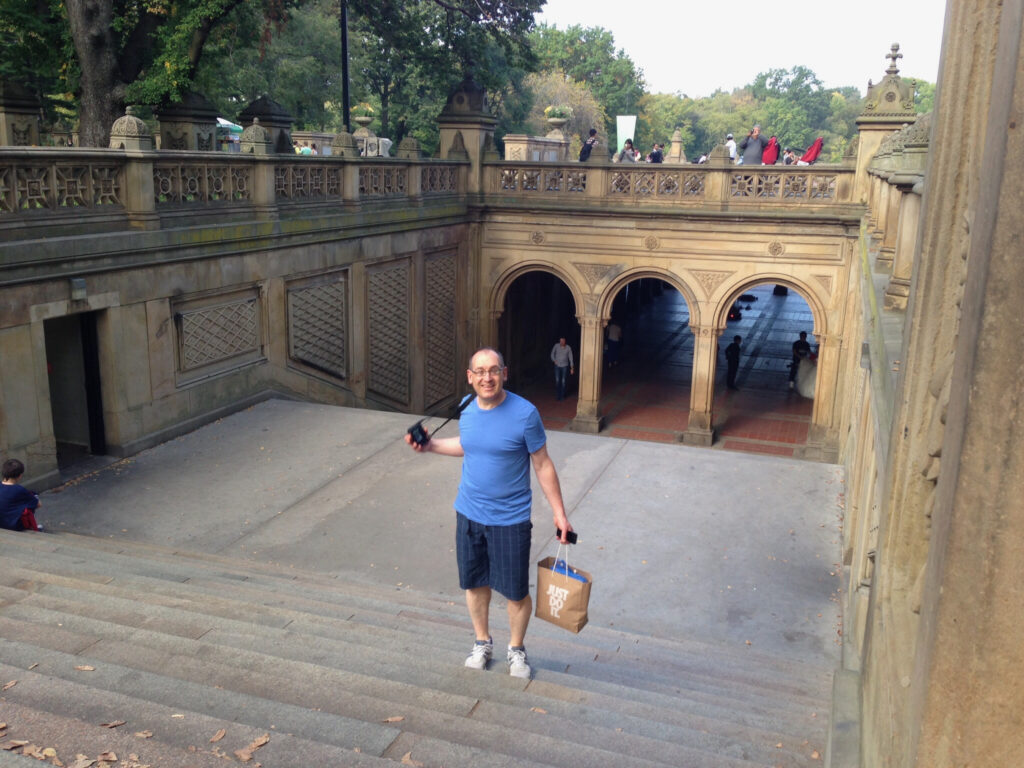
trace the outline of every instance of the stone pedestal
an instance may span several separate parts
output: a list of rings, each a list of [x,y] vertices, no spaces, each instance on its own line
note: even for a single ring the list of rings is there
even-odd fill
[[[0,146],[37,146],[40,142],[39,125],[40,103],[34,94],[21,86],[7,80],[0,80]]]
[[[492,143],[496,119],[488,113],[484,89],[467,77],[459,87],[450,97],[438,120],[440,139],[440,158],[455,160],[467,160],[472,164],[467,179],[467,192],[472,195],[484,192],[482,164],[486,150]]]
[[[187,91],[180,102],[167,103],[158,109],[160,149],[165,150],[204,151],[215,151],[217,147],[216,142],[217,108],[201,94]]]
[[[240,124],[247,127],[253,123],[254,119],[258,118],[260,124],[268,133],[270,141],[270,152],[278,154],[294,154],[294,150],[291,137],[291,130],[294,120],[281,105],[271,100],[267,96],[263,96],[248,106],[239,116]]]

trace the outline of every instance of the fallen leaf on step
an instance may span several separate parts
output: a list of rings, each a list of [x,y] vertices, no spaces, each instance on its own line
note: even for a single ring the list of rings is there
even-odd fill
[[[425,765],[421,762],[411,758],[411,751],[402,756],[401,764],[406,765],[413,766],[421,768]]]
[[[7,751],[10,751],[17,748],[25,746],[29,743],[27,740],[11,740],[0,745],[0,749]]]
[[[3,730],[7,728],[7,723],[5,722],[0,722],[0,730]]]
[[[95,667],[88,665],[79,665],[74,667],[75,670],[80,671],[95,671]]]
[[[215,743],[223,739],[226,734],[226,729],[219,729],[209,741],[211,743]]]
[[[29,756],[39,760],[44,760],[45,758],[40,749],[37,745],[32,744],[24,747],[22,751],[23,755]]]
[[[384,723],[389,723],[400,722],[404,720],[404,716],[394,716],[387,718],[382,721]]]
[[[547,711],[542,708],[538,707],[532,707],[530,711],[535,712],[541,714],[547,714]]]
[[[257,738],[246,747],[235,751],[234,754],[241,762],[247,762],[251,760],[254,752],[266,744],[270,741],[270,733],[266,733]]]
[[[814,761],[820,759],[820,755],[818,751],[816,751],[816,750],[812,752],[811,757]]]
[[[135,732],[135,736],[139,738],[151,738],[153,735],[152,731],[145,730],[143,731]]]
[[[53,758],[57,758],[57,753],[55,749],[51,747],[42,750],[42,754],[44,758],[49,759]]]
[[[775,745],[777,749],[778,748],[782,748],[783,746],[784,745],[780,742]]]
[[[3,685],[2,690],[2,691],[6,691],[13,687],[17,684],[18,680],[12,680]]]
[[[29,671],[33,670],[39,666],[39,664],[38,663],[34,663],[27,668]]]
[[[104,762],[118,762],[117,754],[111,751],[107,751],[97,756],[97,761]]]
[[[174,719],[184,719],[184,714],[173,714],[170,716]]]
[[[70,764],[67,768],[91,768],[95,763],[96,761],[80,753],[76,755],[76,759],[74,763]]]
[[[354,747],[353,750],[356,753],[361,753],[362,751],[360,747]]]
[[[111,729],[116,728],[126,723],[126,721],[120,720],[117,720],[106,723],[101,723],[100,727]]]

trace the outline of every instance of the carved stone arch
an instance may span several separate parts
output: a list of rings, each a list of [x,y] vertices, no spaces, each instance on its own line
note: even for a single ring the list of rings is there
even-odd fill
[[[585,293],[577,281],[577,275],[557,264],[550,262],[538,260],[516,261],[496,277],[493,285],[487,309],[494,320],[502,315],[508,290],[516,279],[530,272],[539,271],[548,273],[558,278],[564,283],[572,294],[575,305],[575,314],[577,318],[582,318],[585,312]]]
[[[782,285],[798,292],[807,303],[811,311],[814,321],[812,335],[818,337],[835,333],[836,329],[830,328],[829,317],[825,308],[829,297],[822,295],[824,289],[821,284],[815,285],[790,275],[771,273],[761,273],[743,277],[732,280],[722,295],[723,299],[714,306],[714,327],[725,328],[727,324],[727,315],[729,310],[740,295],[752,287],[766,283]]]
[[[701,309],[693,288],[678,274],[661,268],[649,266],[641,266],[618,274],[605,286],[598,301],[598,315],[605,324],[611,319],[611,310],[614,299],[620,289],[629,283],[642,278],[652,278],[659,279],[669,284],[678,290],[686,302],[690,315],[690,327],[702,327]]]

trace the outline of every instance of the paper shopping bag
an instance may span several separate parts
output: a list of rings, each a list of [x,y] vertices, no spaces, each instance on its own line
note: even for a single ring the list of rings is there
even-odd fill
[[[537,593],[535,616],[577,634],[588,622],[588,606],[593,578],[589,573],[566,565],[564,560],[553,557],[547,557],[537,563]]]

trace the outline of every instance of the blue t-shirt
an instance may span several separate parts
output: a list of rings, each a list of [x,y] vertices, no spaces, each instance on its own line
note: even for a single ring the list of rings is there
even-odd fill
[[[460,442],[465,454],[455,509],[473,521],[486,525],[512,525],[530,520],[532,497],[530,482],[531,455],[546,444],[545,432],[538,410],[525,399],[506,391],[504,402],[489,411],[480,409],[475,398],[462,414],[460,420]]]
[[[22,513],[27,508],[35,510],[38,506],[40,501],[36,495],[18,484],[0,484],[0,528],[12,530],[19,530],[19,524]]]

